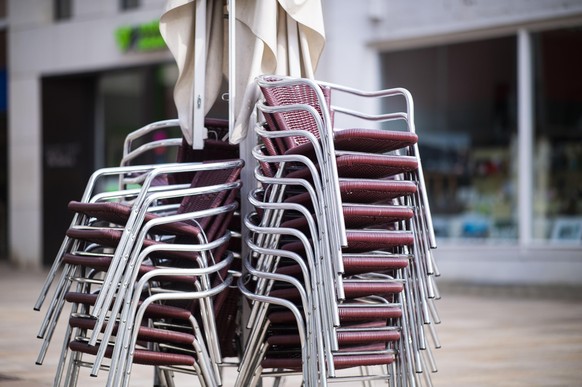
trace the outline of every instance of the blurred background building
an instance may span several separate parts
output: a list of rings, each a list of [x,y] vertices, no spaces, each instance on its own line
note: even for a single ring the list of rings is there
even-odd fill
[[[420,148],[439,244],[436,254],[443,276],[446,280],[515,284],[582,284],[582,0],[324,0],[327,42],[316,78],[368,90],[401,86],[409,89],[414,97]],[[80,196],[91,171],[119,163],[122,139],[130,131],[155,120],[176,117],[171,91],[177,75],[176,67],[158,32],[157,24],[164,2],[160,0],[0,0],[0,243],[2,256],[23,266],[37,267],[51,263],[72,216],[65,211],[67,202]],[[360,109],[390,108],[394,102],[386,100],[378,106],[356,106]]]

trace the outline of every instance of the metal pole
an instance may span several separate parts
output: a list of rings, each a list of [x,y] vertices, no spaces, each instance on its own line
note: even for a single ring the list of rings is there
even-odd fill
[[[236,35],[235,31],[236,27],[236,4],[235,0],[228,0],[228,41],[229,46],[228,50],[229,62],[229,90],[228,94],[229,106],[229,133],[233,133],[236,116],[237,113],[235,108],[236,98],[236,65],[235,61],[236,55]]]
[[[518,66],[517,70],[518,76],[518,163],[517,167],[518,171],[518,214],[519,242],[520,246],[524,247],[529,245],[532,238],[533,210],[533,157],[532,153],[533,147],[533,88],[532,51],[531,34],[525,29],[519,29],[518,34]]]
[[[204,145],[204,140],[207,136],[207,132],[204,126],[204,117],[205,111],[204,100],[206,68],[206,9],[207,7],[206,0],[197,0],[195,10],[195,28],[194,51],[194,77],[193,94],[191,99],[192,123],[191,121],[192,139],[192,147],[195,149],[202,149]]]

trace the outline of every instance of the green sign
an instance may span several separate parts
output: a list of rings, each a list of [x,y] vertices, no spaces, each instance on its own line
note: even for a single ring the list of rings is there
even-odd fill
[[[123,26],[118,28],[115,32],[115,36],[118,47],[124,52],[135,51],[141,52],[165,49],[166,45],[159,31],[159,23],[158,20],[134,26]]]

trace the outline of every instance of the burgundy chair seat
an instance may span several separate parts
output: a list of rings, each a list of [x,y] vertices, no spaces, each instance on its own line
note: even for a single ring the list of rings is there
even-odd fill
[[[400,333],[396,330],[388,330],[359,331],[338,332],[337,336],[340,347],[340,351],[348,349],[354,349],[353,346],[358,345],[386,343],[400,340]],[[297,334],[294,335],[289,334],[285,335],[272,335],[267,339],[267,343],[272,346],[291,347],[301,345],[300,338]],[[376,347],[376,351],[383,348],[380,348]]]
[[[407,207],[389,206],[382,206],[378,205],[372,206],[356,206],[344,205],[343,208],[344,221],[347,228],[363,228],[375,226],[381,226],[403,220],[407,220],[412,218],[414,213],[412,209]]]
[[[377,153],[386,153],[414,145],[418,141],[418,137],[415,133],[400,131],[394,131],[377,129],[349,128],[349,129],[334,130],[334,146],[336,151],[347,151]],[[307,156],[311,159],[315,159],[315,153],[313,143],[307,142],[291,148],[287,150],[286,154],[298,154]]]
[[[392,180],[362,180],[340,179],[339,184],[340,195],[343,203],[350,203],[367,204],[388,202],[394,199],[415,194],[417,191],[417,187],[415,183],[410,181]],[[301,204],[309,208],[311,201],[310,193],[304,192],[286,198],[284,202]]]
[[[142,349],[135,349],[133,356],[133,363],[137,364],[157,366],[193,366],[196,362],[196,358],[187,354],[177,353],[158,352]],[[80,341],[73,341],[69,343],[69,348],[73,351],[96,355],[99,347],[95,346],[91,346],[84,342]],[[113,349],[110,345],[105,352],[105,356],[109,358],[112,357]]]
[[[347,233],[348,246],[342,249],[345,253],[356,252],[362,252],[378,250],[389,250],[395,247],[408,246],[412,245],[414,241],[414,237],[412,232],[404,231],[365,230],[347,230],[346,235]]]
[[[413,171],[418,168],[418,162],[416,158],[411,156],[389,155],[363,154],[343,154],[336,157],[336,164],[339,178],[346,178],[379,179],[391,177],[399,174]],[[287,173],[285,177],[292,178],[299,178],[309,180],[311,179],[311,173],[309,169],[305,168],[299,168],[295,170]]]
[[[374,206],[351,206],[347,204],[342,207],[345,225],[348,228],[354,229],[369,228],[386,227],[395,222],[411,219],[414,214],[412,209],[407,207],[389,206],[376,205]],[[309,231],[307,219],[302,216],[286,220],[279,226],[284,227],[294,228],[304,232]]]
[[[95,218],[101,221],[109,222],[117,225],[124,226],[127,222],[132,210],[131,206],[126,204],[111,202],[87,203],[75,201],[71,201],[68,205],[69,210],[86,215],[86,216]],[[152,229],[153,233],[181,235],[196,235],[200,232],[198,228],[185,222],[174,222],[157,226]],[[151,213],[145,213],[144,223],[160,217],[158,215]]]
[[[86,256],[66,253],[63,257],[63,261],[68,264],[91,268],[100,271],[107,271],[109,268],[112,260],[111,256],[100,256],[96,255]],[[170,276],[157,276],[156,278],[160,281],[169,282],[192,283],[192,280],[197,278],[194,276],[180,276],[176,275]],[[187,255],[186,253],[178,252],[178,255],[172,255],[177,252],[170,252],[163,257],[167,259],[175,258],[179,258],[183,263],[183,259],[186,258],[190,264],[191,267],[198,267],[198,263],[193,259],[194,255]],[[141,264],[138,269],[138,278],[149,272],[160,268],[159,267],[151,264]],[[159,252],[157,255],[161,256],[163,254]],[[164,264],[167,266],[168,264],[165,260]],[[179,265],[174,262],[174,264]]]
[[[163,304],[149,304],[145,312],[144,316],[154,318],[168,318],[188,321],[192,314],[190,310],[174,306]],[[66,292],[65,298],[67,302],[82,304],[88,306],[94,305],[97,298],[97,294],[93,294],[80,292]]]
[[[161,343],[170,343],[178,345],[191,345],[194,341],[196,339],[194,335],[188,333],[177,331],[140,326],[138,332],[138,340],[143,341]],[[80,328],[86,330],[92,330],[95,325],[95,319],[80,317],[71,317],[69,320],[69,325],[74,328]],[[113,330],[113,334],[117,334],[117,323]],[[106,327],[106,323],[101,330],[104,331]]]
[[[400,307],[396,306],[375,306],[366,308],[362,307],[341,306],[339,309],[340,322],[350,322],[363,321],[380,320],[385,321],[389,319],[400,318],[402,315],[402,311]]]
[[[334,356],[333,360],[335,368],[339,369],[363,366],[386,365],[393,363],[395,359],[395,355],[391,353],[382,353],[380,354],[352,355],[340,356]],[[302,360],[299,353],[299,358],[266,358],[261,362],[261,366],[264,368],[289,369],[297,371],[302,369]]]
[[[373,282],[364,281],[360,282],[347,282],[342,285],[347,299],[352,299],[374,295],[377,296],[387,296],[399,293],[403,290],[402,284],[397,282]],[[300,299],[300,294],[296,287],[281,287],[283,288],[274,289],[270,291],[269,295],[273,297],[297,301]]]
[[[348,245],[342,248],[343,253],[360,253],[374,251],[378,250],[389,251],[397,247],[408,246],[412,245],[414,241],[414,237],[412,232],[404,231],[376,230],[346,230]],[[305,247],[301,241],[294,241],[282,244],[281,249],[295,252],[300,254],[305,253]]]
[[[123,231],[118,229],[100,228],[91,229],[71,228],[65,233],[69,237],[91,243],[99,244],[99,245],[107,247],[117,247],[122,235]],[[163,251],[156,251],[151,254],[151,257],[156,258],[165,258],[163,257],[180,259],[195,260],[200,254],[193,252]],[[145,238],[142,247],[144,248],[155,245],[163,245],[164,243],[153,240],[149,238]],[[91,266],[87,262],[81,261],[84,266]],[[102,264],[103,260],[99,263]]]
[[[409,263],[410,257],[403,255],[396,254],[393,256],[367,254],[349,255],[345,254],[342,258],[344,269],[344,274],[348,276],[358,274],[377,272],[381,273],[389,271],[398,270],[407,267]],[[298,264],[291,263],[289,264],[279,264],[276,270],[277,273],[294,277],[298,277],[302,275],[301,269]]]
[[[340,304],[339,311],[340,322],[343,326],[350,323],[361,322],[380,321],[385,324],[388,319],[399,318],[402,316],[402,311],[400,307],[387,305],[388,306],[378,305],[354,306],[341,306]],[[269,314],[269,320],[274,323],[294,324],[296,320],[292,312],[284,310],[285,311],[276,311]]]
[[[346,276],[373,272],[383,272],[402,269],[408,266],[410,257],[402,255],[389,256],[383,255],[361,255],[349,256],[343,255],[342,260]]]

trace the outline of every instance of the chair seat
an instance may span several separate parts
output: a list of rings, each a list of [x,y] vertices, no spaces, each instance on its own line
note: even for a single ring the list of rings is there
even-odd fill
[[[190,310],[166,304],[149,304],[146,309],[144,316],[154,318],[166,318],[186,321],[192,316],[192,312]],[[92,294],[80,292],[67,292],[65,298],[68,302],[82,304],[88,306],[94,305],[97,298],[97,294]]]
[[[376,129],[351,128],[347,129],[334,130],[334,146],[336,151],[349,151],[375,153],[386,153],[414,145],[418,141],[418,137],[415,133],[400,131],[395,131]],[[310,141],[299,145],[288,150],[285,154],[295,154],[304,155],[314,160],[315,155],[314,146]]]
[[[337,336],[340,347],[340,351],[345,350],[347,346],[384,343],[398,341],[400,338],[400,333],[394,329],[385,329],[387,330],[382,330],[338,332]],[[286,335],[272,335],[267,339],[267,343],[273,346],[297,346],[301,344],[299,336],[295,334],[295,335],[288,334]]]
[[[406,231],[372,230],[346,230],[348,245],[341,248],[344,253],[359,253],[375,251],[390,251],[396,247],[409,246],[413,244],[414,240],[414,236],[412,232]],[[292,241],[282,245],[281,249],[295,252],[301,254],[305,252],[305,245],[300,241]]]
[[[345,224],[346,228],[368,228],[385,226],[386,227],[394,222],[411,219],[414,214],[411,208],[399,206],[386,206],[378,205],[370,206],[344,205],[342,206]],[[308,230],[308,223],[306,217],[298,217],[283,221],[280,227],[286,227],[295,228],[304,232]]]
[[[398,306],[387,306],[379,304],[362,304],[357,306],[349,305],[339,305],[339,315],[342,326],[349,323],[379,321],[385,324],[388,319],[399,318],[402,316],[402,309]],[[281,311],[275,311],[269,314],[269,320],[274,323],[283,323],[294,324],[296,320],[292,312],[285,310]]]
[[[370,296],[388,296],[396,293],[400,293],[403,289],[402,284],[397,282],[370,282],[365,281],[361,282],[347,282],[343,284],[345,295],[347,299],[351,299]],[[296,287],[285,287],[284,288],[274,289],[270,291],[269,296],[290,300],[299,300],[300,294]]]
[[[102,255],[93,255],[87,256],[67,253],[63,257],[63,261],[68,264],[91,268],[100,271],[104,272],[108,270],[112,260],[112,256]],[[165,259],[164,263],[166,267],[170,263],[169,259],[174,258],[187,259],[191,267],[199,267],[198,263],[192,259],[193,255],[178,252],[178,256],[172,255],[177,252],[169,252],[167,255],[163,255]],[[185,283],[192,283],[192,280],[196,277],[186,276],[175,276],[161,276],[155,277],[162,281],[167,281]],[[138,270],[138,278],[149,272],[159,269],[160,267],[150,264],[140,264]],[[172,259],[172,263],[176,265],[176,261]]]
[[[124,226],[127,222],[132,210],[131,206],[126,204],[111,202],[88,203],[84,202],[72,201],[68,205],[68,209],[74,212],[80,213],[98,220],[112,223],[117,225]],[[186,222],[174,222],[172,223],[159,225],[153,228],[151,232],[164,234],[183,235],[195,235],[200,232],[196,227]],[[159,217],[158,215],[151,213],[145,213],[144,223]]]
[[[338,369],[364,366],[385,365],[393,363],[395,359],[395,355],[391,353],[386,353],[384,354],[354,355],[338,356],[334,356],[333,360],[335,368]],[[298,358],[266,358],[261,363],[261,367],[266,368],[300,370],[302,367],[302,360],[300,354],[297,354]]]
[[[107,247],[117,247],[124,231],[118,229],[104,228],[71,228],[65,233],[68,237]],[[200,254],[194,252],[164,251],[155,251],[150,256],[154,258],[162,258],[167,257],[181,259],[195,260]],[[163,242],[159,242],[149,238],[145,238],[142,245],[145,248],[150,246],[163,244]]]
[[[138,340],[160,343],[170,343],[178,345],[191,345],[194,340],[196,339],[194,335],[188,333],[177,331],[147,327],[143,325],[139,327],[138,336]],[[95,325],[95,319],[80,317],[71,317],[69,320],[69,325],[75,328],[79,328],[87,330],[92,330]],[[117,334],[117,324],[113,331],[113,334]],[[101,331],[104,331],[105,327],[104,325]]]
[[[351,275],[375,272],[380,273],[404,268],[408,266],[410,258],[409,256],[397,254],[392,255],[376,254],[378,255],[368,254],[360,254],[354,255],[348,254],[344,254],[341,258],[344,266],[344,274],[348,276]],[[299,265],[294,263],[285,265],[279,265],[276,271],[279,274],[297,277],[302,275],[301,269]]]
[[[365,230],[346,230],[348,245],[342,249],[345,252],[363,252],[379,250],[389,250],[395,247],[408,246],[412,245],[414,242],[414,236],[412,232],[406,231]]]
[[[398,180],[340,179],[339,184],[340,195],[343,203],[359,203],[364,204],[381,203],[385,203],[394,199],[415,194],[417,191],[417,187],[415,183],[410,181]],[[285,198],[285,202],[301,204],[307,207],[312,202],[309,193],[304,192]]]
[[[133,363],[137,364],[157,366],[193,366],[196,362],[196,358],[186,354],[159,352],[142,349],[136,349],[133,354]],[[98,350],[98,346],[91,346],[84,342],[78,341],[73,341],[69,344],[69,348],[73,351],[96,355]],[[104,355],[109,358],[112,356],[113,348],[109,346]]]
[[[391,177],[399,174],[413,171],[418,168],[418,160],[414,157],[410,156],[390,155],[364,154],[362,153],[352,153],[348,154],[342,154],[336,157],[336,162],[339,178],[381,179]],[[285,177],[292,178],[297,178],[311,180],[311,173],[309,169],[305,168],[300,168],[288,173]]]

